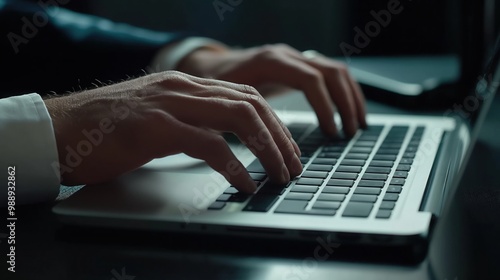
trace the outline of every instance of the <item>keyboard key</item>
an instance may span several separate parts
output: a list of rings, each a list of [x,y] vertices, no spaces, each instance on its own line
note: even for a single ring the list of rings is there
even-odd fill
[[[391,129],[391,131],[402,131],[406,132],[409,128],[409,126],[405,125],[394,125]]]
[[[251,178],[255,181],[264,181],[267,177],[267,175],[262,173],[252,173],[250,172],[249,174]]]
[[[354,180],[358,177],[358,174],[354,173],[348,173],[338,172],[334,172],[331,178],[337,179],[341,179]]]
[[[380,154],[376,154],[373,158],[373,160],[391,161],[395,161],[397,157],[397,155],[388,155]]]
[[[393,178],[390,183],[392,185],[398,185],[403,186],[405,184],[405,180],[403,179],[397,178]]]
[[[229,200],[231,196],[231,194],[222,194],[215,200],[225,202]]]
[[[322,185],[323,181],[324,181],[323,179],[309,178],[300,178],[299,180],[298,178],[297,184],[302,185],[307,185],[318,186]]]
[[[295,186],[291,188],[291,192],[311,193],[315,193],[317,192],[319,188],[318,186],[302,185],[298,185],[296,184]]]
[[[370,166],[381,167],[392,167],[394,165],[394,161],[385,161],[377,160],[373,160],[370,162]]]
[[[414,146],[410,146],[406,148],[405,152],[408,153],[415,153],[418,149],[419,148]]]
[[[379,135],[361,135],[358,139],[361,141],[377,141],[379,137]]]
[[[397,194],[401,193],[402,189],[402,187],[398,186],[394,186],[390,185],[387,190],[386,192],[389,193],[399,193]]]
[[[403,154],[403,158],[414,158],[416,155],[416,153],[412,152],[406,152]]]
[[[340,208],[341,204],[341,202],[331,201],[319,201],[315,202],[312,208],[315,209],[330,209],[337,210]]]
[[[407,165],[411,165],[413,163],[413,159],[406,158],[402,158],[399,163],[401,164],[399,165],[403,164]]]
[[[272,207],[274,203],[278,200],[279,196],[275,195],[263,194],[257,194],[252,197],[248,203],[244,208],[243,211],[264,212],[266,212]]]
[[[362,178],[364,180],[379,180],[383,181],[387,180],[388,176],[389,175],[384,174],[370,173],[365,173]]]
[[[349,152],[352,153],[369,153],[367,154],[371,153],[372,149],[373,148],[367,147],[355,147],[351,148]]]
[[[384,188],[382,187],[386,184],[385,183],[384,181],[366,180],[360,180],[358,184],[359,187],[367,187]]]
[[[236,202],[241,203],[246,201],[251,196],[250,194],[242,193],[232,194],[228,201],[229,202]]]
[[[401,178],[406,179],[408,175],[408,172],[404,171],[395,171],[394,175],[393,173],[393,178]]]
[[[350,190],[350,188],[348,187],[337,187],[325,186],[327,187],[323,188],[322,193],[327,193],[344,194],[348,194]]]
[[[399,171],[410,171],[411,167],[411,165],[403,164],[399,164],[396,170]]]
[[[330,194],[322,193],[318,196],[317,200],[320,201],[337,201],[341,202],[345,200],[345,195],[337,194]]]
[[[304,178],[321,178],[325,179],[329,174],[328,172],[312,171],[306,171],[302,173],[301,177]]]
[[[386,143],[382,143],[380,147],[382,149],[398,149],[398,151],[401,147],[401,144]]]
[[[337,167],[336,171],[341,172],[356,173],[360,173],[362,169],[362,167],[356,166],[346,166],[342,165]]]
[[[353,147],[373,147],[375,145],[376,141],[357,141],[354,145]]]
[[[208,210],[219,210],[225,207],[226,203],[221,201],[217,201],[213,203],[208,207]]]
[[[299,214],[303,214],[314,215],[319,215],[332,216],[336,214],[336,210],[330,209],[312,209],[307,211]]]
[[[310,158],[311,157],[300,157],[300,160],[302,164],[307,164],[309,162]]]
[[[224,194],[235,194],[239,192],[236,188],[231,186],[232,187],[227,188],[224,192]]]
[[[355,159],[364,160],[368,159],[369,155],[369,154],[352,153],[350,153],[345,156],[346,159]]]
[[[399,195],[395,193],[386,193],[383,199],[385,201],[397,201],[399,197]]]
[[[377,152],[377,154],[386,155],[395,155],[399,154],[399,149],[394,149],[380,148]]]
[[[369,166],[366,171],[367,172],[372,173],[389,174],[391,172],[391,168],[389,167],[379,167]]]
[[[341,155],[341,153],[331,152],[323,152],[318,155],[318,158],[325,158],[338,159]]]
[[[382,203],[380,205],[380,209],[391,210],[393,210],[395,206],[395,202],[389,201],[382,201]]]
[[[327,184],[327,186],[345,186],[350,187],[354,185],[354,180],[346,180],[334,179],[330,179]]]
[[[308,203],[307,201],[289,200],[283,200],[274,212],[277,213],[299,213],[305,211],[305,209]]]
[[[390,210],[379,210],[376,215],[376,218],[385,219],[391,218],[390,217],[392,213],[392,211]]]
[[[376,195],[366,195],[354,194],[353,196],[352,194],[350,201],[365,202],[369,202],[373,203],[377,201],[378,196]]]
[[[313,197],[314,195],[310,193],[305,193],[291,192],[287,194],[284,199],[289,200],[301,200],[310,201]]]
[[[356,160],[348,159],[344,159],[341,163],[341,165],[356,166],[364,166],[365,162],[365,160]]]
[[[337,159],[329,158],[317,158],[312,161],[312,164],[319,165],[330,165],[332,166],[336,164],[337,163]]]
[[[333,165],[324,165],[312,164],[307,167],[307,170],[316,171],[324,171],[328,172],[332,170],[333,169]]]
[[[360,194],[375,195],[379,195],[381,193],[381,189],[377,188],[371,188],[361,187],[357,187],[354,192],[354,194]]]
[[[269,181],[267,182],[266,182],[264,186],[263,186],[258,190],[258,194],[264,193],[267,194],[272,194],[279,195],[283,194],[288,184],[277,184],[273,182]]]
[[[258,159],[255,159],[247,168],[248,172],[259,173],[265,173],[265,171],[264,167],[263,167]]]
[[[368,217],[372,209],[374,204],[373,203],[355,202],[349,202],[346,207],[342,215],[344,217]]]
[[[327,146],[322,149],[322,152],[333,152],[342,153],[344,151],[345,147],[341,146]]]

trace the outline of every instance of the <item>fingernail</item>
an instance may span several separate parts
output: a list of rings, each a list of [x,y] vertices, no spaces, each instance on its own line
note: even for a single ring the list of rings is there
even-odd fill
[[[293,158],[291,167],[292,171],[292,176],[295,177],[302,173],[303,167],[301,162],[297,155],[294,155],[294,158]]]
[[[286,165],[283,163],[282,167],[281,182],[282,183],[286,183],[290,181],[290,174]]]

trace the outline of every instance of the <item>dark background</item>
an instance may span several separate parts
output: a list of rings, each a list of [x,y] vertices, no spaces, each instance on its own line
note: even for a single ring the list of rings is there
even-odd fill
[[[84,3],[70,3],[66,6],[72,9],[109,18],[116,21],[127,22],[135,25],[158,30],[173,30],[192,31],[202,35],[217,39],[232,45],[249,46],[280,42],[287,43],[301,50],[314,48],[328,55],[338,56],[342,54],[338,45],[343,41],[353,45],[354,32],[353,28],[357,26],[364,30],[366,23],[373,20],[370,10],[378,11],[387,8],[388,0],[369,1],[365,0],[317,0],[301,1],[279,0],[244,0],[231,11],[224,12],[222,22],[216,11],[213,0],[171,0],[167,1],[151,0],[134,1],[114,0],[91,0]],[[455,53],[459,51],[459,1],[445,0],[400,0],[404,10],[399,14],[393,16],[389,25],[380,32],[360,55],[438,54],[447,53]],[[219,0],[225,4],[228,0]]]

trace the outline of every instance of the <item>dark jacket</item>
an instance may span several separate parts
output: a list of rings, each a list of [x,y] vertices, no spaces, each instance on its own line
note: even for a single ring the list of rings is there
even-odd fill
[[[92,83],[99,84],[97,80],[106,83],[119,81],[131,77],[143,75],[146,68],[158,50],[163,46],[185,37],[184,34],[176,33],[158,32],[135,27],[125,24],[115,23],[103,18],[81,14],[62,8],[69,0],[42,0],[35,4],[22,1],[0,0],[0,63],[2,69],[0,73],[0,98],[22,93],[33,92],[44,94],[51,91],[62,93],[93,87]],[[49,8],[38,3],[51,3],[59,4]]]

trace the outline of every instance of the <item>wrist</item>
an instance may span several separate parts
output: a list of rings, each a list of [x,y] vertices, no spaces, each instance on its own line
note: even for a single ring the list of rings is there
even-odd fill
[[[211,76],[211,70],[215,65],[217,61],[220,61],[221,55],[227,53],[228,50],[224,48],[202,47],[190,53],[180,60],[175,70],[196,76],[201,77],[207,78]]]

